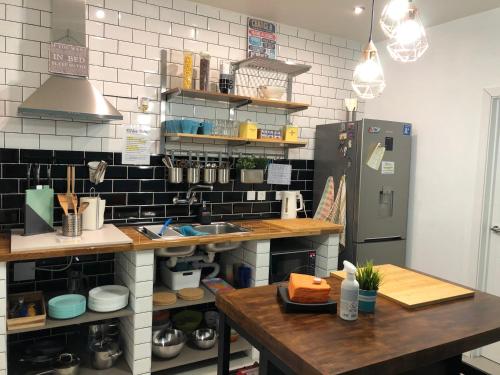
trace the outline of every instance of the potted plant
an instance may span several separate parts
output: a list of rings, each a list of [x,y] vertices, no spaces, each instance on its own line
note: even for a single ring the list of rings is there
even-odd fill
[[[242,183],[262,183],[264,180],[264,171],[267,166],[268,162],[266,158],[257,158],[253,156],[243,157],[238,159],[236,164],[236,168],[240,170],[240,178]]]
[[[382,278],[378,270],[375,269],[373,265],[373,261],[368,261],[362,265],[358,265],[356,273],[356,279],[359,284],[359,311],[363,312],[372,313],[375,311],[375,306],[377,294]]]

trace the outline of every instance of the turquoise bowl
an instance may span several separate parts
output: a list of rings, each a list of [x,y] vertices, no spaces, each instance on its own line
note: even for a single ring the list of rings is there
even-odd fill
[[[360,312],[373,313],[375,312],[375,307],[377,294],[377,290],[364,290],[360,289],[359,292],[359,300],[358,309]]]
[[[166,132],[171,133],[179,133],[181,132],[180,121],[178,120],[168,120],[166,121],[165,122],[165,128]]]
[[[83,314],[86,312],[86,299],[84,296],[77,294],[67,294],[52,298],[48,302],[48,311],[49,317],[56,319],[69,319],[74,318]]]

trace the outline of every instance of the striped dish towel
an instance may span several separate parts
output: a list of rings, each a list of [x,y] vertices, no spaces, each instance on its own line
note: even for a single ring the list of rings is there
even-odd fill
[[[327,180],[320,202],[315,213],[314,218],[315,219],[326,221],[332,221],[333,216],[334,194],[334,181],[331,175]]]
[[[347,176],[343,175],[340,180],[338,189],[333,206],[333,214],[332,221],[336,224],[343,225],[344,229],[340,235],[339,243],[343,246],[345,246],[346,221],[346,177]]]

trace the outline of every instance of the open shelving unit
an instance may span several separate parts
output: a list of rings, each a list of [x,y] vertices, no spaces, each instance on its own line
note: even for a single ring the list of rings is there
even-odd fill
[[[303,147],[307,145],[307,143],[303,141],[287,141],[280,139],[265,138],[263,139],[251,139],[239,137],[216,135],[204,135],[180,133],[163,133],[167,141],[197,140],[214,141],[221,141],[234,146],[239,145],[243,145],[252,143],[256,144],[260,144],[268,146],[295,148],[296,147]]]
[[[133,310],[129,307],[118,311],[107,313],[101,313],[95,312],[88,310],[82,315],[75,318],[62,320],[47,318],[44,326],[24,328],[7,330],[7,334],[13,334],[29,332],[49,329],[68,326],[72,325],[76,325],[88,323],[97,321],[129,316],[134,314]]]

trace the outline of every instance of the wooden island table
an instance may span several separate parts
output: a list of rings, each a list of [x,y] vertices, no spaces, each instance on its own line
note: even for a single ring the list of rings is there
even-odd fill
[[[260,351],[260,374],[294,374],[301,375],[324,374],[426,374],[483,374],[477,370],[462,363],[462,353],[469,351],[500,340],[500,298],[477,291],[473,297],[410,310],[383,298],[377,298],[376,314],[360,314],[358,321],[347,322],[332,314],[285,314],[277,298],[277,285],[259,287],[238,290],[216,296],[216,304],[220,312],[219,331],[219,358],[218,375],[228,375],[230,327],[234,328],[255,347]],[[327,278],[332,287],[331,296],[335,301],[339,301],[340,279]]]

